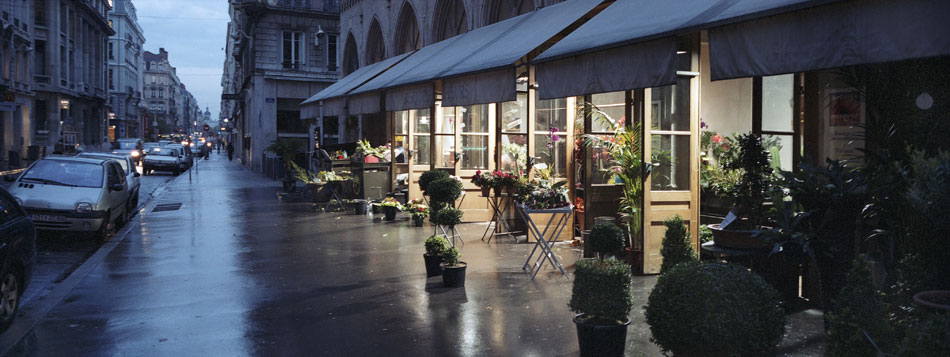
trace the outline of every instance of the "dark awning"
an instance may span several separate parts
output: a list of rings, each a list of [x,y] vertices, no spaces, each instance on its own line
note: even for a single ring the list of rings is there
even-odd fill
[[[950,0],[866,0],[842,2],[715,28],[709,31],[711,74],[713,80],[800,72],[840,67],[946,55],[950,55]]]
[[[450,89],[443,92],[443,101],[449,105],[470,105],[515,100],[515,80],[514,65],[566,29],[578,22],[583,22],[586,15],[608,0],[570,0],[477,29],[422,48],[409,58],[353,91],[354,94],[374,91],[397,90],[400,98],[423,98],[428,96],[423,93],[407,93],[405,87],[411,86],[417,90],[431,90],[432,86],[418,85],[440,79],[446,79]],[[404,106],[408,101],[386,102],[387,110],[419,109]],[[471,76],[455,81],[449,79],[462,76]],[[472,80],[472,83],[461,83],[466,80]]]
[[[301,103],[302,113],[301,117],[306,119],[317,117],[318,114],[319,102],[325,101],[323,116],[334,116],[342,114],[344,103],[343,97],[356,88],[382,73],[387,69],[400,62],[412,54],[412,52],[400,55],[372,64],[363,67],[344,77]]]
[[[677,0],[673,1],[637,0],[617,0],[616,2],[536,58],[539,97],[543,99],[668,85],[675,82],[675,35],[824,4],[835,0]]]

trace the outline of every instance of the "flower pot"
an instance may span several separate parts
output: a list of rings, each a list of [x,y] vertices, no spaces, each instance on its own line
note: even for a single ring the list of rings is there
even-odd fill
[[[573,319],[576,327],[581,356],[624,356],[627,329],[631,321],[628,319],[622,324],[609,324],[601,325],[587,318],[585,314],[578,314]]]
[[[503,187],[494,187],[495,195],[498,196],[502,196],[504,189]]]
[[[721,229],[719,224],[708,225],[713,234],[714,242],[717,247],[745,250],[757,250],[767,248],[767,242],[761,237],[754,236],[761,231],[753,230],[735,230]]]
[[[930,291],[922,291],[917,293],[912,297],[915,303],[932,311],[945,313],[950,312],[950,290],[932,290]]]
[[[424,223],[425,217],[421,215],[412,215],[412,220],[415,227],[422,227]]]
[[[512,187],[506,187],[505,190],[509,197],[513,197],[515,194],[515,189]]]
[[[459,287],[464,286],[465,282],[465,274],[467,266],[467,263],[461,261],[461,265],[457,266],[448,266],[444,263],[440,264],[442,272],[441,273],[444,287]]]
[[[291,193],[295,192],[296,185],[296,181],[294,180],[283,180],[282,183],[282,188],[284,193]]]
[[[389,221],[394,221],[397,213],[398,212],[398,208],[396,207],[384,206],[383,209],[385,216],[384,220]]]
[[[489,186],[482,186],[481,189],[481,193],[483,197],[490,197],[491,193],[491,187]]]
[[[380,212],[380,206],[376,204],[373,204],[371,208],[372,213],[375,214],[379,214]]]
[[[369,155],[371,156],[365,156],[364,159],[364,163],[379,163],[380,161],[381,160],[377,157],[373,155]]]
[[[442,274],[441,268],[442,256],[438,255],[432,255],[424,254],[424,258],[427,276],[428,277],[438,276]]]
[[[358,215],[366,215],[368,210],[368,201],[366,200],[356,200],[355,203],[355,213]]]

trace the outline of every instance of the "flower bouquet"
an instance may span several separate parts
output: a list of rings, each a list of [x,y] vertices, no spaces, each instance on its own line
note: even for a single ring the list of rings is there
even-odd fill
[[[518,183],[518,178],[512,173],[508,171],[503,171],[497,170],[492,173],[493,178],[494,186],[496,190],[496,194],[500,196],[502,192],[506,192],[509,196],[513,196],[515,192],[515,189]]]
[[[397,212],[403,209],[403,207],[396,199],[391,197],[387,197],[380,203],[378,205],[383,208],[384,213],[386,221],[394,221]]]
[[[428,206],[423,203],[423,200],[417,199],[409,202],[405,207],[406,212],[410,213],[413,222],[416,227],[421,227],[423,224],[425,218],[430,214],[430,210]]]
[[[494,175],[490,172],[483,172],[479,169],[472,178],[472,183],[476,186],[481,188],[482,192],[482,196],[486,197],[490,196],[490,191],[495,185],[495,179]]]

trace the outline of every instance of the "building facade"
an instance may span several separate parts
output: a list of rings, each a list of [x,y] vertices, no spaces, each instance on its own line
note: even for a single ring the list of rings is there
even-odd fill
[[[280,137],[308,141],[311,129],[300,117],[300,103],[337,80],[340,74],[337,50],[339,16],[338,3],[332,0],[231,0],[229,8],[231,19],[226,49],[227,57],[224,66],[222,105],[222,123],[226,117],[234,128],[231,136],[238,157],[247,166],[257,171],[262,171],[267,160],[273,160],[272,154],[265,153],[264,149],[271,141]]]
[[[34,90],[32,84],[32,63],[33,23],[30,8],[22,6],[23,2],[12,0],[1,0],[0,7],[2,14],[2,31],[0,31],[0,91],[2,95],[0,99],[0,170],[5,169],[9,163],[9,153],[14,151],[18,157],[28,145],[32,145],[33,133],[31,119],[34,109]],[[13,159],[15,167],[17,159]]]
[[[193,96],[187,91],[177,75],[176,68],[169,63],[168,53],[164,48],[160,48],[158,53],[144,51],[144,69],[143,100],[147,105],[148,118],[145,123],[144,138],[157,139],[160,135],[183,134],[191,132],[194,126],[193,116],[186,117],[188,110],[187,98],[194,102]]]
[[[113,138],[142,137],[144,128],[142,124],[147,107],[142,100],[143,81],[142,77],[144,61],[142,54],[145,40],[142,29],[138,23],[136,9],[130,0],[114,0],[112,9],[109,13],[109,18],[116,33],[110,38],[108,51],[109,67],[108,76],[111,108],[110,119],[110,128]]]

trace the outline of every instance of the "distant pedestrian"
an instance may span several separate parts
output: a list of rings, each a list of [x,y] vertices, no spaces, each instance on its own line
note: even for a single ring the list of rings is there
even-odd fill
[[[232,161],[233,159],[234,149],[233,144],[229,141],[227,144],[226,149],[229,161]]]
[[[217,152],[215,153],[220,154],[221,149],[222,145],[222,140],[223,139],[219,138],[216,141],[216,146]]]

